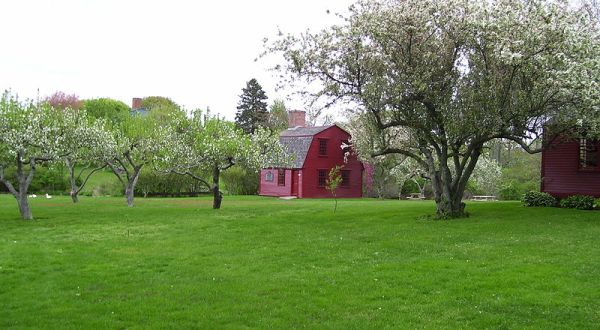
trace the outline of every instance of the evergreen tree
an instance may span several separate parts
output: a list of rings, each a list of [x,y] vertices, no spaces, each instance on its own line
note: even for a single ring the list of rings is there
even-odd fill
[[[255,78],[254,78],[247,82],[246,87],[242,89],[242,95],[240,95],[240,100],[237,107],[238,110],[236,114],[235,123],[246,133],[254,133],[258,127],[262,126],[264,127],[268,125],[269,114],[267,110],[267,97],[264,91]]]

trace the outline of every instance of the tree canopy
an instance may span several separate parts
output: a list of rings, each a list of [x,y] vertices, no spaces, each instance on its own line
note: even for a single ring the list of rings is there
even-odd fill
[[[236,124],[197,110],[193,114],[192,118],[186,118],[176,124],[168,139],[169,145],[161,155],[159,167],[167,171],[188,175],[201,182],[213,192],[213,208],[220,208],[222,197],[220,189],[220,177],[221,173],[236,165],[243,165],[247,168],[256,171],[263,167],[275,164],[285,164],[289,159],[278,140],[278,136],[263,128],[257,128],[253,134],[245,134]],[[197,173],[204,173],[212,178],[210,180]]]
[[[123,120],[130,115],[130,107],[121,101],[108,98],[99,98],[97,99],[92,99],[84,100],[83,105],[83,109],[87,111],[88,115],[95,118],[104,118],[109,121],[115,124]]]
[[[29,220],[33,218],[27,199],[28,190],[39,165],[54,161],[73,152],[72,148],[78,137],[73,128],[80,125],[82,112],[68,108],[57,112],[47,101],[39,104],[29,101],[20,101],[9,93],[5,91],[0,100],[0,180],[8,189],[17,201],[22,218]],[[12,182],[5,175],[4,170],[13,165],[16,169],[16,181]]]
[[[328,99],[332,103],[343,101],[353,104],[363,120],[370,123],[382,138],[375,139],[374,155],[399,154],[409,157],[425,168],[432,182],[439,217],[464,216],[463,192],[487,141],[499,138],[515,141],[529,152],[541,151],[532,147],[543,135],[543,127],[549,120],[571,126],[578,121],[590,123],[598,117],[600,51],[597,27],[585,10],[574,9],[567,1],[517,0],[478,1],[458,0],[382,0],[378,1],[360,1],[352,7],[343,24],[330,27],[320,32],[284,36],[270,44],[268,51],[283,54],[284,63],[278,67],[288,79],[282,83],[308,82],[319,89],[311,94]]]
[[[64,109],[68,108],[78,110],[83,107],[83,103],[76,94],[68,94],[62,91],[58,91],[45,98],[44,101],[54,108],[57,109]]]
[[[283,100],[277,99],[273,101],[273,104],[269,108],[269,112],[268,127],[273,130],[278,132],[284,130],[288,128],[288,116],[287,109]]]
[[[149,116],[129,116],[118,125],[113,131],[114,148],[109,152],[109,157],[107,164],[123,185],[128,206],[131,207],[134,205],[134,191],[142,169],[146,166],[154,162],[167,145],[168,127],[163,127],[153,118]]]
[[[168,97],[158,96],[150,96],[142,99],[142,107],[149,111],[149,115],[155,120],[162,125],[168,125],[168,122],[172,120],[174,116],[182,117],[185,116],[185,112],[180,105],[175,102]]]

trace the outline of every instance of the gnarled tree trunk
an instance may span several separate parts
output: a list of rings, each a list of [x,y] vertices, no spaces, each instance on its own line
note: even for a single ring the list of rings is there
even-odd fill
[[[220,169],[217,165],[213,169],[213,184],[212,188],[213,194],[213,209],[220,209],[221,204],[223,196],[219,189]]]
[[[107,167],[107,165],[100,166],[95,168],[88,173],[82,183],[78,187],[77,182],[82,176],[84,171],[90,167],[90,165],[85,166],[84,168],[80,170],[78,175],[75,174],[75,164],[67,157],[65,161],[69,174],[69,179],[71,188],[70,191],[70,195],[72,199],[73,203],[78,203],[78,195],[82,190],[88,181],[91,176],[96,172],[101,170]]]
[[[454,173],[452,173],[448,164],[448,158],[446,153],[438,153],[439,162],[435,160],[430,152],[425,151],[426,160],[434,194],[434,199],[436,203],[436,215],[438,219],[460,218],[468,215],[465,211],[465,204],[462,199],[468,181],[474,169],[480,155],[482,145],[470,147],[470,155],[461,161],[457,159],[454,166]]]
[[[4,183],[7,188],[17,201],[20,214],[23,220],[33,220],[32,213],[28,201],[28,189],[34,176],[36,168],[36,162],[35,158],[31,158],[29,162],[30,168],[29,173],[25,173],[24,165],[22,161],[22,155],[20,152],[16,158],[16,162],[17,166],[16,173],[18,184],[18,190],[14,187],[12,183],[5,178],[4,173],[4,169],[0,166],[0,182]]]
[[[134,205],[134,195],[135,187],[139,178],[139,176],[141,172],[141,167],[137,168],[137,166],[134,170],[134,172],[133,176],[129,178],[126,185],[125,194],[127,202],[128,207],[133,207]]]
[[[22,194],[19,194],[19,196],[15,196],[16,199],[18,204],[20,213],[23,220],[33,220],[33,218],[31,210],[28,201],[28,197],[26,193]]]
[[[70,195],[72,199],[73,203],[78,203],[78,198],[79,188],[77,185],[74,170],[75,172],[74,165],[69,159],[66,159],[66,165],[69,172],[70,191]]]

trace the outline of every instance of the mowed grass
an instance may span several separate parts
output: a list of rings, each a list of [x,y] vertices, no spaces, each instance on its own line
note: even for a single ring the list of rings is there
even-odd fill
[[[5,195],[0,197],[0,328],[90,329],[125,328],[136,329],[159,328],[326,328],[349,329],[410,328],[553,328],[576,329],[597,328],[600,323],[600,212],[544,208],[525,208],[515,202],[490,202],[468,203],[471,218],[448,221],[423,220],[435,210],[432,202],[361,200],[341,200],[334,215],[332,200],[284,200],[256,197],[225,197],[222,210],[212,211],[210,198],[168,199],[137,199],[135,208],[129,209],[122,198],[82,198],[80,204],[74,206],[67,197],[31,200],[35,221],[19,221],[15,200]]]

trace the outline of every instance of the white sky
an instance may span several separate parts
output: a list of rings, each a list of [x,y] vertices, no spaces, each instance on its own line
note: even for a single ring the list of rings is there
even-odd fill
[[[22,98],[36,98],[38,88],[42,97],[57,91],[78,95],[81,99],[103,97],[118,99],[131,106],[131,97],[166,96],[189,109],[210,107],[212,111],[233,119],[241,90],[249,79],[256,78],[266,91],[270,103],[276,98],[283,98],[287,93],[274,91],[276,81],[272,72],[267,71],[269,63],[253,60],[262,52],[263,37],[274,37],[280,28],[283,32],[299,33],[309,28],[314,31],[338,21],[333,13],[345,11],[353,0],[301,0],[203,1],[165,0],[161,1],[121,0],[3,0],[1,4],[0,30],[2,34],[0,53],[0,90],[10,89]],[[302,104],[299,99],[285,101],[289,108],[300,108]]]

